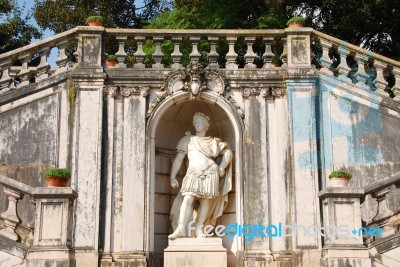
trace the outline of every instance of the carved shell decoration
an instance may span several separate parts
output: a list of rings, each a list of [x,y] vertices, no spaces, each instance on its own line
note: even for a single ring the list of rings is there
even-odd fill
[[[202,91],[208,90],[213,91],[220,95],[224,95],[226,90],[225,84],[223,79],[221,75],[215,70],[205,69],[201,64],[197,63],[191,63],[187,68],[183,69],[176,70],[170,73],[166,79],[165,84],[163,88],[167,94],[172,94],[179,91],[184,90],[190,92],[190,100],[198,99]]]

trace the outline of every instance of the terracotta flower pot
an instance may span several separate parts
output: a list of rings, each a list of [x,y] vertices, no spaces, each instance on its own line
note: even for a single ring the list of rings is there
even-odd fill
[[[49,187],[66,187],[67,183],[68,185],[69,178],[59,177],[55,177],[47,176],[45,177],[46,185]]]
[[[109,68],[111,68],[115,67],[118,63],[118,61],[112,60],[106,60],[106,63]]]
[[[303,27],[305,25],[303,23],[299,22],[294,22],[289,24],[289,28]]]
[[[346,177],[334,177],[330,178],[330,186],[333,187],[347,187],[349,183],[350,179]]]
[[[93,22],[89,22],[88,25],[91,26],[103,26],[103,23],[99,21],[91,21]]]

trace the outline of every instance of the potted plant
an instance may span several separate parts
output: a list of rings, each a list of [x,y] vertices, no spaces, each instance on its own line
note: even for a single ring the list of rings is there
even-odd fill
[[[272,59],[271,62],[271,64],[275,67],[280,67],[282,64],[282,59],[281,61],[280,56],[275,54]]]
[[[305,23],[305,21],[303,17],[299,16],[294,16],[296,17],[293,17],[289,20],[288,20],[286,24],[288,25],[286,26],[293,27],[303,27]]]
[[[336,187],[340,187],[347,186],[352,176],[351,174],[343,170],[336,170],[338,171],[333,171],[329,176],[331,184],[331,186]]]
[[[118,64],[118,60],[116,56],[114,55],[108,55],[106,62],[107,66],[111,68],[114,67],[115,67],[116,64]]]
[[[86,19],[86,23],[90,26],[103,26],[104,18],[101,16],[90,16]]]
[[[65,187],[67,184],[69,180],[70,176],[70,172],[68,169],[62,168],[48,168],[44,173],[45,179],[47,186],[52,187]]]

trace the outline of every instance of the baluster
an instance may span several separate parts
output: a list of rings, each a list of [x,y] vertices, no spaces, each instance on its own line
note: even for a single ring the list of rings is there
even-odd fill
[[[395,78],[395,84],[392,88],[392,91],[395,96],[394,97],[395,100],[400,100],[400,68],[396,67],[393,67],[392,72]]]
[[[280,57],[282,62],[282,66],[280,67],[287,67],[287,60],[288,56],[287,51],[287,38],[282,38],[283,44],[283,51]]]
[[[191,41],[192,45],[192,51],[189,56],[191,64],[192,63],[198,63],[201,56],[201,55],[198,50],[198,44],[200,40],[200,36],[190,36],[189,39]]]
[[[374,217],[374,221],[378,221],[382,219],[384,219],[393,215],[393,213],[389,208],[387,204],[386,197],[386,196],[390,191],[390,187],[387,187],[372,193],[372,196],[377,199],[378,203],[378,214]]]
[[[226,37],[226,39],[228,43],[229,49],[227,54],[226,55],[226,61],[227,59],[226,68],[229,69],[238,69],[238,65],[235,63],[237,56],[237,55],[234,50],[234,46],[237,39],[236,37],[232,37],[228,36],[230,37]]]
[[[247,51],[245,55],[244,56],[246,62],[245,69],[252,69],[256,68],[256,65],[253,63],[255,58],[256,58],[256,55],[253,50],[252,46],[256,39],[256,37],[245,37],[245,41],[247,45]]]
[[[1,91],[6,88],[9,88],[11,83],[13,83],[13,79],[10,77],[9,72],[11,66],[13,61],[12,59],[7,59],[1,62],[0,63],[0,67],[2,71],[2,75],[0,81],[0,91]],[[0,92],[0,94],[4,93],[5,92]]]
[[[134,68],[145,68],[145,64],[143,63],[145,55],[145,54],[143,51],[143,44],[145,40],[145,37],[143,36],[136,36],[135,39],[137,43],[137,50],[134,55],[136,60],[136,62],[134,66]]]
[[[322,51],[322,56],[320,60],[321,65],[322,67],[320,71],[322,73],[329,75],[333,75],[333,70],[334,72],[333,65],[332,67],[333,62],[329,56],[329,51],[332,46],[332,45],[329,41],[322,39],[319,40],[319,41]]]
[[[177,69],[182,67],[182,64],[180,64],[180,61],[182,57],[182,53],[180,51],[180,45],[182,41],[182,36],[174,36],[170,38],[174,45],[174,50],[171,56],[173,63],[171,66],[171,68]]]
[[[153,38],[154,44],[155,42],[156,48],[154,54],[152,55],[155,62],[152,66],[152,68],[164,68],[163,64],[161,63],[163,56],[163,54],[161,50],[161,42],[165,39],[161,36],[154,36]]]
[[[263,55],[263,58],[264,64],[263,68],[269,68],[272,66],[271,64],[274,54],[272,51],[272,48],[273,38],[264,38],[266,47],[265,52]]]
[[[124,63],[127,56],[127,54],[125,51],[125,45],[127,40],[127,36],[116,36],[116,40],[117,40],[119,46],[119,50],[117,51],[115,55],[117,56],[118,63],[118,67],[121,68],[126,68],[126,64]]]
[[[32,57],[33,56],[29,53],[26,54],[22,54],[24,55],[18,57],[22,64],[20,72],[18,74],[19,80],[20,78],[20,82],[19,86],[24,86],[29,84],[30,72],[28,65],[28,64]]]
[[[383,96],[388,96],[388,93],[385,92],[386,86],[387,88],[388,83],[385,79],[383,73],[387,66],[387,64],[377,60],[374,60],[373,66],[376,68],[376,78],[373,82],[373,84],[377,87],[378,91],[378,95],[379,94]]]
[[[58,49],[58,56],[56,62],[56,63],[58,67],[56,70],[56,73],[59,73],[64,71],[67,70],[66,64],[68,60],[68,58],[65,51],[67,44],[67,40],[65,39],[66,40],[61,40],[60,42],[56,44],[56,46]]]
[[[347,49],[347,43],[345,42],[343,42],[338,45],[338,52],[340,56],[340,64],[339,64],[337,69],[339,74],[338,78],[343,81],[346,82],[350,83],[352,82],[351,79],[347,76],[350,72],[351,70],[347,63],[347,61],[346,59],[349,52]],[[355,75],[357,78],[357,76],[358,71]]]
[[[363,88],[369,89],[369,87],[366,83],[369,77],[369,76],[365,70],[365,63],[368,59],[368,56],[365,54],[356,53],[355,59],[358,61],[358,69],[356,73],[355,74],[355,78],[358,80],[357,85]]]
[[[218,60],[219,56],[219,55],[216,51],[216,46],[217,42],[219,39],[219,37],[211,36],[213,37],[209,37],[208,39],[210,43],[210,53],[208,54],[209,64],[209,68],[219,68]]]
[[[10,239],[14,241],[18,241],[18,236],[15,231],[17,225],[20,221],[17,214],[17,204],[18,200],[22,198],[23,194],[17,191],[4,187],[4,192],[7,196],[8,200],[8,207],[6,211],[1,214],[1,216],[4,220],[6,228],[0,230],[0,235],[1,235]]]
[[[44,47],[39,50],[40,62],[38,66],[37,67],[37,76],[36,81],[39,81],[44,79],[48,77],[50,75],[47,73],[50,68],[50,66],[47,61],[48,54],[50,53],[50,47]]]

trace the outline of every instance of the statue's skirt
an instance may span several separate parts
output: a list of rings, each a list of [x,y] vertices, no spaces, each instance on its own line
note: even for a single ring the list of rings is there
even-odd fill
[[[219,170],[217,164],[212,164],[205,170],[201,171],[191,167],[189,167],[185,176],[182,182],[182,186],[181,191],[182,195],[191,195],[200,198],[213,198],[219,195]]]

